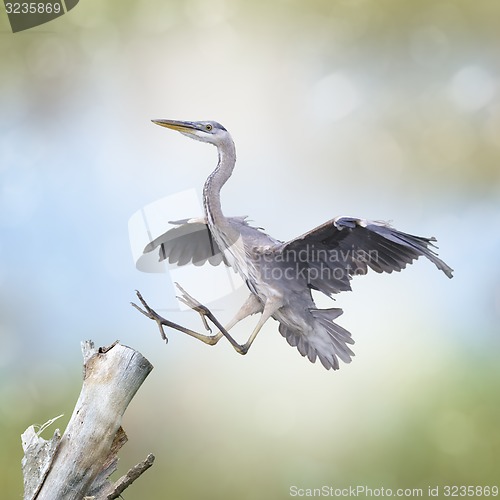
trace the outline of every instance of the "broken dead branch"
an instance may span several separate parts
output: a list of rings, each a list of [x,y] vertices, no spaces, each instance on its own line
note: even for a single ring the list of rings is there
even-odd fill
[[[128,473],[113,484],[107,479],[117,468],[117,453],[128,439],[121,426],[121,421],[126,408],[153,367],[140,353],[117,342],[108,347],[96,349],[91,341],[82,342],[84,362],[84,378],[81,392],[68,425],[61,438],[58,428],[49,442],[40,437],[43,427],[37,433],[32,425],[21,435],[25,454],[22,463],[24,479],[24,500],[80,500],[86,498],[94,500],[110,500],[118,497],[120,493],[152,465],[154,458],[152,454],[131,469]]]

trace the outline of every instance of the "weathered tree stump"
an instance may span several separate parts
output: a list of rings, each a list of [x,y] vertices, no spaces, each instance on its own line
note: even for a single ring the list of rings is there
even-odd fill
[[[108,347],[96,349],[90,340],[82,343],[84,361],[83,386],[69,423],[62,437],[57,428],[51,440],[47,441],[39,436],[44,427],[37,432],[32,425],[23,433],[22,439],[25,455],[22,461],[24,480],[24,500],[81,500],[85,498],[96,500],[117,498],[123,490],[152,465],[155,457],[151,454],[113,484],[107,479],[117,468],[117,452],[128,439],[121,426],[122,416],[137,391],[153,367],[140,353],[117,342]]]

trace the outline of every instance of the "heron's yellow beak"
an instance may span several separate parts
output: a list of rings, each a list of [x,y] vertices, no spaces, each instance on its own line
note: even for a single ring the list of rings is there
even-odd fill
[[[154,119],[153,118],[152,122],[163,127],[169,128],[175,130],[182,132],[190,132],[198,129],[197,124],[190,122],[172,120]]]

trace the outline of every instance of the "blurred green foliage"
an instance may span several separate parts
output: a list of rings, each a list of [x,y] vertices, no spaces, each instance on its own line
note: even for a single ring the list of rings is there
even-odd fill
[[[291,485],[303,488],[366,486],[372,488],[424,488],[449,485],[498,485],[500,444],[498,385],[500,370],[495,360],[486,356],[471,370],[468,356],[452,356],[428,379],[395,392],[395,378],[389,375],[384,384],[372,386],[374,397],[352,394],[347,398],[330,400],[304,412],[296,398],[305,396],[301,387],[285,389],[282,399],[276,404],[266,407],[266,420],[284,432],[266,432],[255,420],[255,396],[266,388],[250,388],[248,398],[238,399],[238,408],[230,404],[234,385],[227,381],[209,389],[205,383],[193,397],[212,403],[201,414],[193,407],[188,415],[182,404],[182,391],[191,387],[180,380],[166,380],[160,383],[151,380],[143,392],[155,393],[156,403],[140,392],[126,415],[124,426],[130,440],[122,450],[117,478],[151,451],[157,456],[154,466],[125,493],[125,498],[228,499],[269,499],[288,498]],[[58,379],[53,379],[41,392],[40,405],[22,413],[22,421],[1,414],[2,447],[0,457],[4,498],[18,498],[21,494],[20,460],[22,456],[19,435],[25,426],[65,411],[66,415],[44,433],[48,439],[56,427],[64,429],[79,391],[79,383],[74,379],[65,395],[58,392]],[[328,399],[323,387],[307,389],[315,395],[310,401]],[[43,404],[44,396],[53,390],[59,395],[49,404]],[[279,377],[268,377],[269,386],[273,387]],[[357,387],[372,385],[366,380]],[[336,385],[331,376],[328,385]]]

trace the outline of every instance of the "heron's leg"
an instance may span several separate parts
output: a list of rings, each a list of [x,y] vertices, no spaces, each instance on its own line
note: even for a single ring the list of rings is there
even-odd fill
[[[241,347],[231,336],[228,332],[234,325],[249,315],[262,311],[262,306],[256,297],[252,295],[248,298],[235,316],[226,327],[222,326],[208,308],[197,301],[186,292],[177,283],[177,285],[183,296],[177,297],[184,303],[199,313],[201,317],[206,329],[211,332],[211,329],[206,320],[207,317],[213,324],[219,328],[219,332],[215,335],[208,335],[199,333],[170,321],[161,316],[148,305],[140,293],[136,291],[137,296],[144,308],[143,309],[132,302],[133,306],[148,318],[156,321],[159,328],[162,339],[168,341],[163,327],[172,328],[187,334],[209,345],[214,345],[224,336],[228,339],[235,349]]]
[[[170,321],[161,316],[149,306],[142,296],[139,291],[136,291],[137,296],[141,303],[144,309],[133,303],[130,304],[140,312],[150,319],[154,320],[158,325],[162,339],[168,342],[168,340],[163,327],[168,327],[187,334],[209,345],[215,345],[220,338],[214,335],[209,335],[201,334]],[[207,330],[211,331],[207,324],[205,323]]]
[[[218,332],[216,336],[222,337],[240,321],[251,315],[262,312],[262,305],[258,299],[255,295],[251,294],[246,300],[242,306],[233,318],[223,329]]]
[[[277,300],[269,299],[266,303],[258,322],[252,333],[246,343],[235,348],[239,353],[243,355],[247,353],[253,342],[263,326],[267,321],[274,313],[278,309],[283,305],[281,301]]]
[[[182,294],[177,298],[200,314],[206,329],[211,330],[207,322],[208,318],[220,331],[215,335],[211,336],[214,344],[224,335],[236,351],[244,354],[243,350],[245,346],[239,345],[228,332],[233,327],[241,320],[251,315],[262,311],[262,305],[256,296],[252,294],[250,295],[231,321],[224,327],[217,319],[210,310],[188,294],[177,282],[176,285]]]

